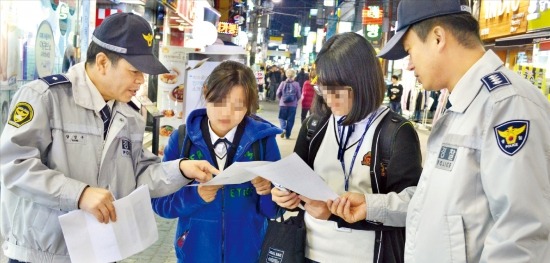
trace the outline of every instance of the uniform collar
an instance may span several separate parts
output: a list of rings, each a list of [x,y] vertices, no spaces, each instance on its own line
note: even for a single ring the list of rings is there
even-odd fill
[[[67,73],[67,77],[68,77],[72,84],[73,94],[74,99],[77,104],[83,107],[99,112],[106,104],[98,89],[97,88],[86,73],[85,66],[85,62],[81,62],[71,67]],[[112,110],[114,102],[108,104]]]
[[[449,110],[462,113],[466,110],[473,101],[483,86],[481,79],[488,74],[494,71],[503,65],[502,61],[500,59],[493,51],[489,50],[467,71],[457,83],[449,97],[449,100],[452,106]]]
[[[215,133],[212,129],[211,124],[210,126],[210,122],[208,119],[208,125],[211,141],[212,145],[213,144],[220,138],[222,138],[215,134]],[[223,138],[227,139],[229,142],[233,142],[236,133],[237,127],[236,125],[235,127],[228,132]]]
[[[76,104],[88,109],[93,110],[99,114],[102,108],[107,104],[112,111],[115,101],[113,100],[105,102],[102,96],[97,88],[86,73],[85,66],[85,62],[81,62],[71,67],[67,73],[67,76],[72,83],[73,95]]]
[[[86,82],[86,86],[89,90],[89,92],[91,95],[91,100],[93,104],[93,109],[97,112],[98,112],[104,107],[106,103],[103,97],[100,93],[96,86],[93,83],[87,74],[83,74],[85,75]],[[111,110],[112,112],[113,103],[114,105],[114,100],[111,100],[107,102],[107,104]]]

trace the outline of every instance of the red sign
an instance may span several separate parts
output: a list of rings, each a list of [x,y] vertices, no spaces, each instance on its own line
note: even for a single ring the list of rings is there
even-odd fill
[[[378,6],[368,6],[362,10],[362,24],[364,25],[371,24],[375,24],[382,25],[383,21],[383,9]]]
[[[112,14],[122,12],[122,10],[116,9],[97,8],[96,11],[96,24],[95,26],[97,27],[102,23],[105,18]]]

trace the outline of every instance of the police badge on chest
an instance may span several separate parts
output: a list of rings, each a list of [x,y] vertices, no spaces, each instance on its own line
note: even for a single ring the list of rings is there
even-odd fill
[[[127,139],[122,139],[121,142],[121,155],[124,157],[131,157],[131,153],[132,147],[131,141]]]
[[[457,148],[448,146],[449,145],[443,145],[440,150],[438,158],[436,164],[436,168],[449,171],[452,171],[455,162],[457,150]]]

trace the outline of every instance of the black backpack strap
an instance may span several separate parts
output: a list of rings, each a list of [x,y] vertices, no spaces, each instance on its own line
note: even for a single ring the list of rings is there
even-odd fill
[[[310,167],[313,167],[313,162],[315,159],[316,154],[319,148],[320,144],[312,145],[312,142],[315,136],[318,134],[328,121],[331,115],[321,116],[313,114],[309,116],[306,120],[304,120],[306,127],[306,144],[308,148],[307,153],[307,162]]]
[[[182,149],[182,147],[184,147],[183,152],[183,157],[189,157],[190,150],[191,146],[191,142],[190,139],[186,140],[185,141],[186,133],[186,124],[183,124],[178,127],[178,149]],[[185,144],[184,146],[184,142],[186,142]]]
[[[372,158],[372,163],[374,169],[371,169],[371,181],[379,187],[373,187],[373,193],[385,193],[386,185],[386,170],[389,164],[392,154],[393,146],[399,129],[404,125],[412,125],[410,122],[400,115],[392,111],[389,111],[376,128],[373,138],[371,153],[374,158]]]
[[[254,155],[255,161],[265,160],[266,142],[266,138],[263,138],[259,140],[254,142],[252,145],[253,157]]]

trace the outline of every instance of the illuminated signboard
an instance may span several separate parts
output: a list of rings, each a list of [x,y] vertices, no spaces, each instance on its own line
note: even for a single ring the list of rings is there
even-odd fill
[[[219,22],[218,25],[218,33],[227,34],[235,36],[237,36],[239,32],[239,28],[238,24],[232,23],[223,22]]]

